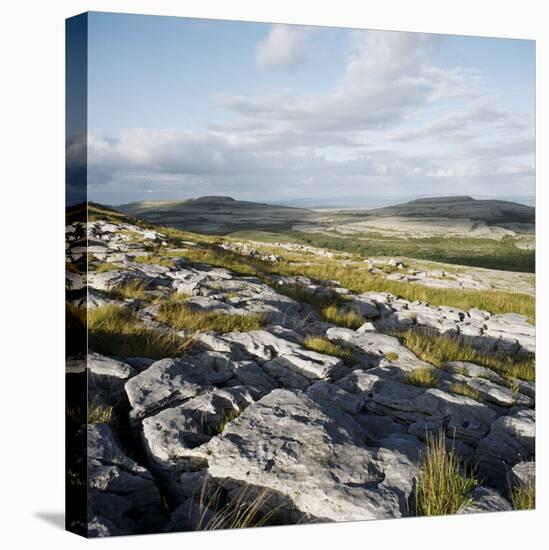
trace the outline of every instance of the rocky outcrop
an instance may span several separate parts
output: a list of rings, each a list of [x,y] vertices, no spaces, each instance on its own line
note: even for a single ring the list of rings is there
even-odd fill
[[[96,404],[115,407],[117,418],[109,424],[88,425],[89,531],[94,537],[160,530],[188,530],[231,526],[220,521],[220,512],[250,505],[271,523],[338,521],[400,517],[413,514],[414,488],[429,436],[444,433],[449,447],[473,467],[480,482],[459,513],[509,510],[509,483],[524,484],[534,475],[535,445],[535,387],[531,381],[507,379],[487,367],[457,360],[438,367],[421,360],[390,332],[408,328],[456,336],[484,353],[527,354],[535,351],[535,329],[524,317],[510,313],[497,315],[478,309],[463,310],[402,299],[384,292],[353,293],[338,281],[317,281],[301,275],[240,276],[224,268],[187,260],[184,251],[199,246],[194,241],[177,242],[178,252],[167,248],[166,235],[127,223],[90,222],[69,232],[77,245],[86,233],[94,251],[93,267],[105,262],[100,271],[90,271],[86,290],[75,277],[73,305],[95,308],[111,304],[131,309],[149,330],[172,330],[158,319],[159,302],[172,296],[182,297],[192,311],[224,315],[260,314],[265,321],[262,330],[221,332],[180,330],[175,333],[194,337],[193,345],[183,353],[157,360],[149,357],[106,356],[93,352],[68,362],[68,374],[88,377],[89,398]],[[330,300],[359,313],[365,322],[356,330],[328,324],[314,300]],[[258,247],[229,242],[222,252],[276,264],[279,258],[264,258]],[[141,293],[127,300],[119,290],[138,278]],[[289,286],[310,294],[303,303],[284,294]],[[307,336],[316,336],[332,355],[315,351]],[[290,251],[319,256],[313,247],[287,245]],[[433,375],[425,384],[413,376],[427,372]],[[405,274],[405,266],[394,261],[393,273]],[[166,247],[165,261],[158,263],[154,254]],[[160,504],[161,498],[169,505],[167,512]],[[72,248],[74,259],[83,252]],[[374,264],[365,269],[381,269]]]
[[[249,407],[225,429],[222,435],[212,439],[208,445],[210,453],[208,473],[216,480],[229,480],[234,485],[242,484],[266,488],[273,494],[267,505],[275,507],[290,523],[304,518],[338,521],[402,516],[408,512],[408,501],[413,485],[413,479],[421,445],[413,440],[389,438],[386,446],[373,449],[365,447],[360,427],[338,409],[323,406],[298,391],[276,390]]]
[[[88,425],[87,439],[88,451],[88,496],[89,536],[97,536],[118,535],[151,532],[158,530],[165,520],[161,509],[160,494],[153,477],[146,469],[124,454],[118,442],[108,426],[104,424]]]

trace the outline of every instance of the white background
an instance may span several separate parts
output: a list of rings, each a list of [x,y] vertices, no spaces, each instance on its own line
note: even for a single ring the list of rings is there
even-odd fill
[[[13,0],[3,3],[0,18],[0,127],[2,132],[0,172],[0,277],[0,445],[1,475],[0,496],[0,540],[3,547],[78,548],[85,544],[100,544],[110,548],[174,548],[222,545],[224,550],[254,546],[258,548],[339,548],[350,545],[366,548],[471,548],[546,548],[548,508],[547,499],[547,343],[547,216],[547,111],[549,61],[547,15],[542,0],[453,0],[380,0],[373,2],[339,0],[321,5],[320,1],[278,0],[265,1],[71,0],[37,1]],[[62,530],[64,503],[63,363],[64,237],[64,18],[87,10],[143,13],[463,34],[537,39],[537,86],[538,336],[537,386],[538,466],[538,511],[460,517],[412,519],[248,530],[119,538],[90,543]]]

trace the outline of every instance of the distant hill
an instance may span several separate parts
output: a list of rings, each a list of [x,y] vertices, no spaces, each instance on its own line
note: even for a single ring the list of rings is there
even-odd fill
[[[535,208],[514,202],[499,200],[476,200],[469,196],[452,196],[450,197],[438,197],[417,199],[401,204],[370,210],[366,214],[377,217],[434,218],[467,219],[485,222],[489,225],[514,224],[518,223],[535,224]]]
[[[130,215],[139,217],[149,222],[209,234],[224,234],[246,229],[273,230],[281,230],[290,229],[295,224],[314,218],[315,214],[312,210],[244,201],[240,201],[228,196],[206,196],[182,201],[145,201],[126,204],[115,207],[120,211]]]

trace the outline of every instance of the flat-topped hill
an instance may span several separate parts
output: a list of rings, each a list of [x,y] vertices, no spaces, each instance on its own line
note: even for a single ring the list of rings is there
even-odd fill
[[[514,202],[499,200],[476,200],[469,196],[420,198],[404,203],[368,211],[368,215],[388,217],[423,217],[440,218],[467,219],[483,221],[489,224],[514,223],[535,223],[535,208]]]
[[[125,204],[117,207],[120,211],[134,216],[138,216],[152,223],[156,223],[199,232],[220,234],[237,231],[243,229],[289,229],[294,224],[313,217],[314,213],[307,209],[287,207],[247,201],[242,201],[226,196],[205,196],[181,201],[148,201]]]

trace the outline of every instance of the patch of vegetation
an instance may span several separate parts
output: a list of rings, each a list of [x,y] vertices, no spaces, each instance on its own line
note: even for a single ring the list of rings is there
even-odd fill
[[[87,322],[87,309],[85,308],[79,307],[72,303],[66,301],[66,321],[69,326],[76,324],[79,326],[86,326]]]
[[[496,313],[514,312],[524,315],[533,320],[535,316],[535,298],[525,294],[488,290],[484,291],[427,287],[427,286],[387,280],[384,276],[379,276],[369,273],[367,269],[359,265],[343,265],[340,259],[325,259],[317,258],[313,265],[291,263],[286,260],[274,263],[244,256],[235,252],[224,249],[217,245],[224,241],[218,237],[196,234],[172,228],[155,226],[148,223],[125,217],[118,212],[118,216],[130,223],[137,223],[143,227],[152,228],[165,234],[170,247],[179,247],[185,240],[197,243],[196,247],[189,248],[176,254],[169,250],[159,250],[158,255],[166,261],[165,253],[184,257],[191,262],[207,264],[228,269],[239,275],[257,277],[272,285],[271,275],[284,275],[288,276],[303,275],[318,280],[337,280],[352,292],[361,293],[370,291],[387,292],[412,301],[419,300],[435,305],[447,305],[466,310],[474,307]],[[375,252],[364,251],[359,254],[375,255]],[[324,243],[310,243],[322,247]],[[282,250],[276,253],[284,256]]]
[[[174,260],[170,259],[158,254],[147,255],[137,256],[134,258],[134,262],[138,263],[159,265],[165,267],[172,269],[175,268],[175,264]]]
[[[79,425],[86,424],[111,423],[113,420],[113,407],[111,406],[103,405],[95,401],[92,401],[87,403],[87,412],[80,407],[72,408],[67,406],[66,415],[69,420]]]
[[[127,269],[125,267],[115,263],[109,262],[102,262],[98,264],[89,264],[88,269],[89,271],[93,271],[97,273],[100,273],[114,271],[122,271]]]
[[[296,276],[301,275],[317,280],[338,280],[346,288],[355,293],[361,293],[370,291],[387,292],[412,301],[419,300],[435,305],[447,305],[466,310],[473,308],[483,309],[493,313],[515,312],[524,315],[533,320],[535,316],[535,298],[525,294],[491,290],[470,290],[428,287],[423,285],[388,280],[383,276],[372,275],[365,267],[359,265],[342,265],[340,260],[318,259],[313,265],[291,263],[287,260],[274,263],[244,256],[217,246],[214,242],[202,242],[200,246],[186,250],[180,254],[192,262],[207,264],[228,269],[239,275],[258,277],[270,285],[272,275]],[[280,291],[284,293],[284,289],[274,286]]]
[[[471,503],[469,496],[470,491],[477,485],[477,481],[461,467],[459,459],[453,450],[448,451],[446,447],[445,435],[441,432],[437,437],[427,435],[427,449],[418,470],[415,506],[416,504],[416,516],[430,516],[454,514],[462,507]]]
[[[137,278],[110,290],[105,293],[112,299],[121,300],[132,299],[146,302],[152,300],[151,296],[146,293],[146,283],[141,279]]]
[[[252,487],[245,487],[240,490],[235,498],[227,501],[223,489],[220,485],[213,494],[207,495],[203,487],[199,500],[201,512],[196,530],[237,529],[270,525],[275,524],[278,511],[280,505],[276,505],[273,495],[269,489],[256,489]],[[213,510],[213,515],[207,514]]]
[[[193,343],[193,339],[184,339],[169,331],[152,330],[144,326],[135,313],[126,307],[111,304],[88,311],[89,347],[100,353],[111,355],[119,355],[125,357],[139,357],[162,358],[181,355],[188,350]]]
[[[326,338],[317,336],[307,336],[305,340],[304,344],[307,349],[331,356],[337,357],[343,360],[346,365],[351,365],[356,363],[352,351],[332,342]]]
[[[535,380],[535,357],[531,354],[527,356],[519,355],[484,354],[462,341],[459,337],[436,334],[427,331],[414,329],[392,333],[401,340],[404,346],[411,350],[417,357],[441,369],[446,363],[453,361],[460,361],[473,363],[490,368],[502,376],[512,381],[517,378],[531,381]]]
[[[423,387],[436,387],[439,381],[439,377],[435,370],[435,369],[427,367],[421,367],[413,370],[408,373],[403,381],[408,384]]]
[[[242,412],[241,410],[234,409],[225,413],[222,417],[217,427],[216,435],[222,434],[228,424],[232,421],[239,417]]]
[[[394,362],[398,361],[399,357],[399,355],[395,352],[388,352],[384,354],[384,358],[388,361],[390,362]]]
[[[237,330],[242,331],[258,330],[264,326],[264,316],[257,314],[248,314],[240,315],[198,310],[194,309],[188,304],[180,300],[168,300],[160,305],[157,318],[162,322],[179,329],[185,329],[199,332],[208,331],[212,331],[224,333]]]
[[[92,403],[88,403],[87,420],[88,424],[109,423],[113,420],[113,406],[107,406],[94,402],[90,402]]]
[[[358,313],[356,311],[345,308],[339,307],[336,305],[329,305],[321,310],[321,317],[326,321],[345,328],[356,329],[365,323],[363,317]]]
[[[505,237],[500,240],[483,238],[434,236],[421,238],[405,238],[392,235],[384,235],[378,232],[354,234],[348,237],[343,235],[292,231],[287,234],[291,238],[312,246],[367,256],[401,256],[445,263],[512,271],[535,273],[535,251],[520,249],[515,246],[515,238]]]
[[[455,383],[450,386],[449,390],[453,393],[459,395],[471,398],[477,401],[483,401],[483,398],[479,391],[473,388],[465,383]]]
[[[535,480],[530,480],[524,484],[520,483],[513,487],[510,493],[511,502],[515,510],[530,510],[535,509]]]

